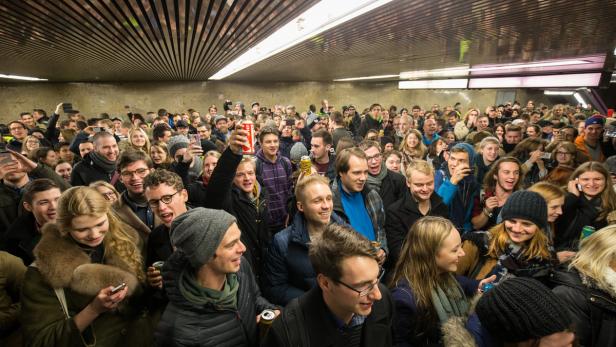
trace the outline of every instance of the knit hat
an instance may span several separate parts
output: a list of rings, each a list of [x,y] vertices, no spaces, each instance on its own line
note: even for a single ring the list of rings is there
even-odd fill
[[[616,155],[611,155],[613,156],[608,157],[604,163],[605,166],[610,174],[616,174]]]
[[[170,237],[172,245],[184,253],[193,267],[197,269],[208,262],[214,255],[226,232],[231,225],[236,222],[235,217],[228,213],[222,210],[208,209],[199,207],[187,211],[176,218],[172,223],[170,233]]]
[[[298,162],[300,161],[302,156],[307,156],[310,154],[309,153],[305,146],[302,142],[297,142],[291,147],[290,152],[290,160],[294,162]]]
[[[596,124],[603,125],[605,124],[605,117],[604,117],[600,115],[595,115],[585,120],[585,127]]]
[[[476,312],[482,324],[490,333],[493,337],[505,342],[520,342],[532,339],[536,339],[566,330],[571,323],[565,304],[545,286],[535,279],[524,277],[514,277],[506,280],[497,285],[492,289],[482,295],[476,306]]]
[[[547,205],[545,200],[539,193],[523,190],[514,192],[507,200],[501,211],[502,220],[508,220],[518,218],[530,221],[542,229],[545,230],[547,223]]]
[[[223,115],[216,115],[218,116],[214,117],[214,124],[216,124],[219,122],[217,121],[223,120],[227,120],[227,117]]]
[[[188,148],[189,143],[189,139],[186,136],[182,135],[178,135],[171,137],[167,145],[170,153],[171,157],[175,157],[175,154],[179,149],[184,148]]]

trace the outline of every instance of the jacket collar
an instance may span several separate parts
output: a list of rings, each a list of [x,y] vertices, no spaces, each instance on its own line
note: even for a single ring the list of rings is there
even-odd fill
[[[292,242],[300,244],[307,246],[310,240],[306,223],[306,220],[303,213],[298,211],[295,215],[290,233],[290,238]],[[345,224],[343,220],[333,211],[330,218],[330,224],[334,223],[339,224]]]

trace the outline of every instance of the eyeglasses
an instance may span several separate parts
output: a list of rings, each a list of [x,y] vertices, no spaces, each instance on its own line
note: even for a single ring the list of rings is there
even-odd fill
[[[381,153],[378,153],[374,155],[366,158],[368,162],[372,161],[373,160],[380,160],[381,158]]]
[[[12,131],[16,130],[25,129],[23,126],[17,126],[15,127],[10,127],[9,130]]]
[[[159,199],[158,200],[154,199],[148,201],[148,205],[153,209],[158,208],[161,201],[165,204],[167,205],[171,203],[175,195],[181,191],[176,191],[175,193],[168,195],[164,195]]]
[[[116,198],[116,194],[114,192],[108,191],[110,192],[101,193],[106,200],[110,201],[113,199],[111,198]]]
[[[360,290],[356,289],[351,286],[346,284],[342,281],[336,280],[334,281],[336,282],[357,293],[358,293],[358,297],[362,297],[366,296],[371,293],[378,284],[382,278],[385,272],[384,268],[380,267],[379,268],[379,273],[378,277],[376,281],[370,284],[365,288]]]
[[[131,178],[135,173],[138,177],[142,177],[146,176],[149,171],[150,170],[145,168],[141,168],[134,171],[125,171],[121,172],[121,176],[124,178]]]
[[[557,151],[556,154],[559,155],[559,154],[562,155],[571,155],[573,154],[569,152],[565,152]]]

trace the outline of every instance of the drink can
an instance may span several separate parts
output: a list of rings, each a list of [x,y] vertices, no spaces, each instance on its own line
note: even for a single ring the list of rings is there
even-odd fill
[[[482,291],[485,293],[489,291],[495,287],[495,284],[491,283],[485,283],[482,288]]]
[[[263,340],[267,334],[276,316],[274,311],[269,309],[266,309],[260,314],[259,329],[260,340],[263,341]]]
[[[591,235],[595,232],[596,229],[594,227],[590,226],[584,226],[581,233],[581,237],[579,238],[583,239]]]
[[[306,176],[310,175],[311,171],[311,168],[312,164],[309,156],[302,156],[300,162],[300,169],[302,173]]]
[[[163,264],[164,266],[164,261],[157,261],[152,264],[152,268],[153,267],[160,272],[162,272]]]
[[[381,247],[381,242],[377,241],[371,241],[371,245],[377,250],[379,250]]]
[[[249,120],[244,120],[246,121],[242,121],[241,125],[243,130],[244,130],[248,133],[247,135],[248,141],[247,145],[243,146],[242,147],[243,154],[254,154],[255,152],[255,139],[254,124],[253,122]]]
[[[381,129],[379,131],[379,136],[380,138],[384,137],[385,133],[384,135],[384,131],[385,130]]]

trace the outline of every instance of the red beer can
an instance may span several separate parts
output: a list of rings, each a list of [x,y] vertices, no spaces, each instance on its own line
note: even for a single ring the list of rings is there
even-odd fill
[[[255,152],[255,143],[254,124],[251,120],[246,120],[241,123],[242,129],[246,131],[247,132],[248,144],[247,146],[242,146],[243,155],[244,154],[254,154]]]

